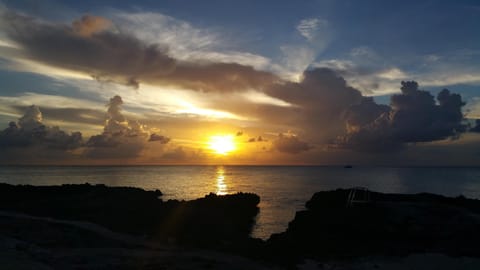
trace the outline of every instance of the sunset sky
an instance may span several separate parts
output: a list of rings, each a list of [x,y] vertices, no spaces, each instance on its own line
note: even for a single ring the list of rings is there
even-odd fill
[[[189,1],[185,0],[157,1],[8,1],[0,1],[0,164],[242,164],[307,165],[468,166],[480,165],[480,130],[475,121],[480,115],[480,3],[476,1],[248,1]]]

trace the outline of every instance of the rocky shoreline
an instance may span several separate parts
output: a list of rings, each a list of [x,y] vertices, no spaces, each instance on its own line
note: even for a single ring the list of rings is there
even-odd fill
[[[306,210],[298,212],[285,232],[273,235],[267,240],[254,239],[249,236],[257,214],[260,199],[256,194],[242,193],[220,196],[213,194],[192,201],[162,200],[160,191],[147,191],[137,188],[85,184],[81,185],[37,186],[0,184],[0,255],[0,264],[13,266],[5,269],[262,269],[294,267],[308,269],[369,269],[384,262],[384,258],[400,258],[411,261],[412,256],[424,254],[439,254],[443,259],[461,264],[468,258],[468,262],[476,267],[480,260],[480,201],[461,197],[452,198],[431,194],[387,194],[371,192],[363,199],[350,204],[352,189],[316,192],[306,204]],[[368,262],[380,261],[374,264],[365,263],[366,257]],[[313,262],[314,267],[304,262]]]
[[[369,192],[369,199],[352,205],[348,205],[348,197],[352,190],[339,189],[339,190],[318,192],[306,203],[306,211],[299,211],[284,233],[272,235],[266,244],[273,254],[287,254],[294,257],[306,257],[320,259],[347,259],[364,256],[406,256],[417,253],[437,253],[452,256],[459,256],[480,257],[480,250],[477,245],[480,241],[480,201],[466,198],[462,196],[453,198],[427,193],[417,194],[386,194],[375,192]]]
[[[162,193],[158,191],[146,191],[139,188],[125,187],[108,187],[104,185],[94,185],[86,184],[78,185],[40,186],[0,184],[0,210],[7,211],[13,211],[35,216],[41,216],[69,220],[79,220],[94,223],[105,227],[113,231],[135,235],[151,240],[187,245],[204,246],[217,246],[224,242],[234,242],[248,238],[259,210],[258,205],[260,199],[256,194],[243,193],[221,196],[211,194],[199,199],[188,201],[169,200],[165,201],[161,200]]]

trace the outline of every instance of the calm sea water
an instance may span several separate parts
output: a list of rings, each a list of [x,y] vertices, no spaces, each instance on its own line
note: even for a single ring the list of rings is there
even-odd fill
[[[69,183],[99,183],[114,186],[133,186],[148,189],[160,189],[164,194],[163,199],[181,199],[188,200],[202,197],[209,193],[226,194],[240,192],[252,192],[261,196],[260,211],[252,237],[268,238],[272,233],[284,231],[297,210],[303,209],[305,203],[317,191],[363,186],[375,191],[408,193],[429,192],[451,196],[464,195],[471,198],[480,198],[480,168],[391,168],[357,167],[346,169],[342,167],[307,167],[243,166],[128,166],[126,167],[0,167],[0,182],[15,184],[54,185]]]

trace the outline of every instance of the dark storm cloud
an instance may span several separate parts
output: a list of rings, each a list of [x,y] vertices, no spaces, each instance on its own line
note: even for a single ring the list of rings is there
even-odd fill
[[[287,82],[283,84],[275,84],[266,92],[274,97],[287,101],[292,104],[296,105],[300,105],[304,108],[310,110],[317,109],[332,113],[335,111],[341,111],[350,104],[358,102],[361,97],[361,93],[357,90],[347,85],[346,81],[332,70],[324,68],[315,68],[317,69],[306,70],[300,82]]]
[[[363,97],[360,102],[360,103],[352,105],[345,111],[344,116],[347,132],[353,132],[357,131],[361,127],[373,122],[384,113],[388,113],[391,109],[388,105],[380,105],[374,102],[373,98],[369,97]]]
[[[429,92],[420,90],[419,91],[417,82],[402,82],[402,94],[393,95],[391,99],[392,113],[391,117],[392,127],[397,135],[402,141],[409,142],[417,142],[438,140],[453,136],[460,132],[465,132],[466,126],[462,123],[463,115],[461,109],[465,104],[462,100],[460,95],[451,93],[446,89],[442,90],[437,96],[438,106],[435,102],[434,98]]]
[[[9,38],[21,46],[26,57],[50,65],[86,73],[98,80],[112,81],[136,87],[142,82],[153,84],[168,85],[202,91],[217,91],[221,92],[262,88],[277,78],[270,73],[256,70],[252,67],[233,63],[195,62],[180,61],[170,56],[166,47],[157,44],[151,45],[145,43],[113,26],[111,22],[101,17],[85,16],[78,20],[74,21],[73,25],[56,24],[40,21],[34,18],[4,9],[1,13],[1,28]]]
[[[347,85],[346,81],[332,70],[323,68],[318,68],[305,71],[302,79],[298,82],[293,82],[277,83],[272,85],[267,89],[267,93],[271,96],[285,101],[294,105],[291,107],[263,107],[259,109],[260,114],[266,121],[291,125],[291,129],[298,127],[305,131],[306,136],[317,143],[327,143],[345,131],[344,115],[345,111],[352,105],[359,103],[362,99],[361,93],[357,90]]]
[[[36,106],[32,105],[26,109],[25,113],[17,122],[10,122],[7,128],[0,132],[0,145],[2,149],[23,148],[33,147],[45,149],[70,150],[78,148],[83,144],[82,135],[80,132],[74,132],[69,134],[58,127],[50,127],[43,124],[43,117],[40,109]]]
[[[415,81],[402,82],[401,93],[392,96],[389,110],[385,107],[374,104],[370,101],[352,107],[348,114],[347,125],[348,131],[347,135],[339,137],[338,142],[342,146],[359,150],[388,151],[395,149],[399,149],[407,143],[425,142],[458,137],[460,133],[465,132],[467,127],[463,122],[462,108],[465,104],[462,100],[460,95],[451,93],[446,89],[442,90],[435,99],[429,92],[418,89],[418,85]],[[369,119],[374,121],[367,121]]]
[[[270,105],[249,105],[224,102],[220,106],[236,113],[260,119],[267,124],[277,124],[285,130],[291,130],[302,135],[302,139],[312,145],[328,144],[332,147],[339,147],[365,151],[384,151],[397,150],[409,143],[426,142],[450,138],[454,138],[465,131],[466,127],[462,122],[463,117],[461,109],[464,104],[460,95],[451,93],[447,90],[440,91],[436,99],[429,93],[418,89],[418,85],[414,82],[403,82],[402,87],[402,94],[393,95],[390,105],[376,104],[373,98],[363,96],[360,91],[348,85],[345,80],[334,71],[324,68],[317,68],[304,72],[302,79],[298,82],[279,82],[269,85],[265,90],[266,94],[292,104],[292,106],[283,107]],[[256,142],[257,138],[250,138],[249,142]]]
[[[416,82],[402,82],[401,94],[393,95],[389,106],[378,104],[370,97],[365,97],[356,89],[347,85],[344,79],[332,70],[321,68],[304,71],[303,78],[298,82],[289,82],[271,85],[267,90],[268,94],[294,105],[290,107],[275,108],[283,112],[277,111],[271,114],[260,108],[261,115],[265,121],[285,124],[291,129],[295,129],[302,132],[305,141],[315,144],[327,144],[331,146],[364,151],[391,151],[400,149],[409,143],[428,142],[450,138],[454,139],[467,130],[463,120],[462,108],[465,104],[459,94],[455,94],[446,89],[442,90],[436,98],[426,91],[420,90]]]
[[[301,152],[306,151],[312,148],[309,144],[305,142],[300,140],[296,135],[290,133],[286,133],[284,134],[280,133],[276,139],[272,142],[273,148],[280,152],[292,154],[296,154]]]

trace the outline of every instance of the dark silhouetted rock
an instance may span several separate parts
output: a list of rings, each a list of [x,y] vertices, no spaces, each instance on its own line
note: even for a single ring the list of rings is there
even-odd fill
[[[227,247],[239,242],[248,240],[256,216],[259,210],[257,206],[260,200],[256,194],[240,193],[231,195],[219,196],[211,194],[203,198],[191,201],[184,201],[170,200],[165,202],[160,199],[161,191],[146,191],[139,188],[125,187],[108,187],[104,185],[92,185],[88,184],[76,185],[48,186],[37,186],[0,184],[0,210],[7,211],[14,211],[32,215],[50,217],[62,219],[87,221],[101,225],[115,231],[139,235],[165,242],[189,245]]]
[[[286,232],[272,235],[267,242],[266,251],[269,257],[282,258],[286,260],[302,257],[325,258],[341,258],[371,255],[406,255],[412,253],[422,253],[429,252],[476,257],[480,256],[480,250],[477,245],[480,241],[480,201],[462,197],[452,198],[431,194],[384,194],[370,191],[370,201],[366,203],[358,203],[348,207],[347,200],[350,190],[340,189],[339,190],[318,192],[306,204],[307,210],[297,212],[294,220],[290,222]]]

